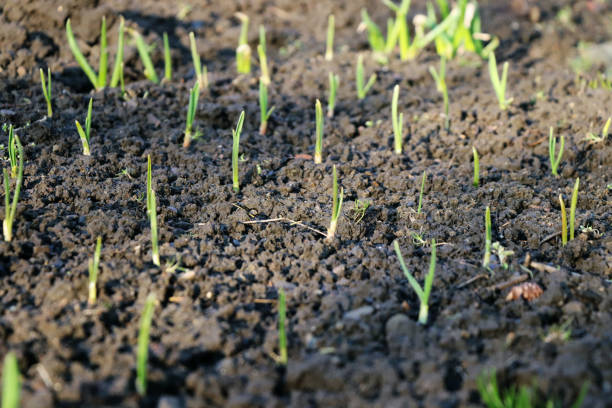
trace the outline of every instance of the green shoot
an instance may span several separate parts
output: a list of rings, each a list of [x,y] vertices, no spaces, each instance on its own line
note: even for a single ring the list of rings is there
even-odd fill
[[[562,244],[564,247],[567,243],[567,218],[565,205],[561,194],[559,194],[559,199],[561,212],[562,224],[561,222],[562,228],[561,236],[562,238]]]
[[[428,303],[433,283],[436,264],[436,244],[435,239],[431,239],[431,255],[429,269],[428,273],[425,278],[424,287],[421,287],[415,278],[409,271],[405,263],[397,240],[394,240],[394,248],[401,267],[409,283],[415,292],[420,301],[420,308],[418,318],[418,322],[423,325],[427,324],[429,307]]]
[[[572,240],[574,239],[575,227],[575,218],[577,202],[579,185],[579,178],[577,178],[574,186],[571,198],[569,228],[570,228],[569,233],[570,236],[569,239]]]
[[[41,83],[43,94],[45,98],[47,106],[47,117],[52,117],[51,90],[51,77],[50,68],[47,69],[47,76],[48,80],[46,84],[42,68],[38,69],[40,70]]]
[[[448,91],[445,79],[445,75],[446,69],[445,70],[446,61],[446,57],[441,57],[440,62],[440,67],[438,73],[433,67],[429,67],[430,72],[435,81],[438,92],[442,93],[443,99],[443,103],[445,122],[445,128],[448,129],[450,124],[449,109],[449,102]]]
[[[324,119],[321,104],[317,98],[315,106],[316,129],[315,136],[315,147],[314,162],[318,164],[322,163],[322,144],[324,129]]]
[[[121,63],[120,70],[120,75],[119,73],[120,79],[120,84],[121,94],[122,98],[127,99],[125,87],[124,76],[124,63]]]
[[[115,58],[115,62],[111,79],[110,84],[111,87],[116,87],[120,80],[123,74],[123,64],[124,42],[124,26],[125,22],[123,17],[121,17],[120,20],[118,40],[118,46]]]
[[[12,180],[17,177],[18,164],[17,157],[17,145],[13,125],[9,125],[8,146],[8,151],[10,167],[10,176]]]
[[[500,80],[495,56],[493,52],[489,56],[489,72],[492,84],[498,100],[500,109],[503,110],[507,109],[514,99],[506,99],[506,91],[508,71],[508,63],[507,61],[503,64],[501,81]]]
[[[361,13],[362,19],[362,23],[366,28],[368,32],[368,39],[371,49],[375,52],[380,53],[384,53],[386,48],[386,43],[383,35],[380,29],[372,19],[369,16],[366,10],[362,8]]]
[[[410,37],[406,19],[410,6],[410,0],[402,0],[399,7],[389,0],[383,0],[384,4],[395,12],[396,14],[395,22],[388,34],[385,50],[388,53],[392,52],[397,42],[399,41],[400,51],[400,56],[402,60],[408,59],[410,52]]]
[[[423,196],[424,192],[424,188],[426,179],[426,171],[424,171],[422,176],[422,180],[420,190],[418,203],[417,210],[417,214],[421,214]]]
[[[268,109],[268,93],[267,86],[262,78],[260,78],[259,85],[259,92],[260,114],[260,129],[259,131],[261,135],[265,135],[267,127],[268,120],[275,108],[274,106]]]
[[[479,185],[479,158],[477,150],[473,146],[472,148],[473,153],[474,169],[473,182],[473,186],[477,188]]]
[[[19,408],[20,402],[20,393],[21,391],[20,376],[17,359],[13,352],[9,352],[5,355],[2,374],[2,408]]]
[[[366,85],[364,82],[364,76],[363,59],[363,55],[359,54],[356,69],[356,83],[358,99],[363,100],[367,93],[374,84],[377,78],[376,74],[372,74],[369,78]]]
[[[184,138],[183,147],[188,148],[190,145],[192,138],[192,129],[197,108],[199,93],[199,82],[196,81],[190,92],[188,111],[187,116],[186,123],[185,136]],[[198,136],[198,132],[196,132],[195,136]]]
[[[198,54],[194,33],[192,32],[189,33],[192,58],[194,66],[194,70],[196,75],[196,81],[197,79],[199,89],[203,90],[208,88],[208,75],[206,66],[202,65],[200,59],[199,52]]]
[[[608,135],[608,133],[610,126],[612,122],[612,117],[610,117],[606,122],[602,130],[601,136],[598,136],[592,133],[589,133],[585,139],[590,141],[590,143],[600,143],[605,141]]]
[[[332,13],[328,18],[328,23],[327,36],[326,47],[325,60],[329,61],[333,61],[333,44],[334,40],[335,22],[335,18]]]
[[[160,260],[158,244],[157,215],[156,209],[157,205],[155,190],[152,187],[152,182],[151,159],[149,154],[147,160],[146,200],[146,205],[147,213],[149,217],[151,232],[152,260],[155,265],[159,267],[160,265]]]
[[[332,195],[332,214],[330,223],[329,227],[327,231],[327,241],[332,241],[335,235],[337,227],[338,220],[341,214],[341,211],[343,199],[343,188],[340,189],[340,194],[338,199],[338,186],[336,166],[334,164],[333,168],[333,172]]]
[[[392,99],[392,124],[394,135],[394,148],[396,154],[402,154],[402,141],[403,113],[398,113],[399,86],[400,85],[395,85],[393,92]]]
[[[332,118],[334,115],[335,106],[336,102],[337,89],[339,84],[339,76],[334,74],[331,71],[329,74],[329,95],[327,115],[328,118]]]
[[[156,300],[155,295],[152,293],[147,296],[141,317],[139,334],[138,337],[137,360],[137,373],[136,388],[138,393],[142,396],[146,395],[147,381],[147,372],[148,350],[150,335],[151,324]]]
[[[97,238],[95,250],[94,257],[89,260],[89,274],[88,297],[88,304],[91,306],[95,305],[96,301],[96,290],[97,280],[99,268],[101,248],[102,240],[99,235]]]
[[[483,267],[486,268],[489,266],[491,253],[492,234],[491,229],[492,231],[491,222],[490,207],[487,205],[485,215],[485,251],[482,264]]]
[[[103,89],[106,84],[106,65],[107,61],[106,40],[106,20],[103,16],[101,30],[101,48],[100,46],[101,53],[99,63],[99,74],[96,74],[89,64],[79,48],[71,28],[70,19],[67,20],[66,25],[66,31],[69,47],[78,63],[97,91],[98,90]]]
[[[165,81],[171,81],[172,77],[172,65],[171,56],[168,37],[167,32],[164,32],[163,35],[164,57],[164,77]]]
[[[355,223],[359,223],[364,217],[367,210],[370,206],[371,204],[369,201],[365,200],[361,200],[357,199],[354,203],[354,209],[353,207],[354,216],[353,221],[355,221]]]
[[[92,105],[93,100],[94,99],[90,98],[88,106],[88,110],[85,123],[85,131],[82,127],[78,120],[75,120],[76,127],[82,143],[83,149],[83,154],[90,157],[90,148],[89,144],[91,131],[91,127]]]
[[[552,175],[558,176],[558,167],[562,158],[564,149],[564,138],[561,134],[560,141],[560,146],[559,151],[557,156],[556,153],[556,139],[554,135],[553,127],[550,127],[549,136],[549,157],[551,168]]]
[[[257,48],[258,55],[260,64],[261,74],[260,78],[264,83],[267,87],[270,83],[270,78],[267,61],[266,50],[266,36],[265,27],[262,25],[260,25],[259,30],[259,44]]]
[[[144,73],[145,77],[154,83],[158,85],[159,80],[154,68],[149,52],[150,47],[148,46],[139,32],[133,29],[130,29],[133,39],[135,40],[137,49],[141,60],[144,66]]]
[[[251,49],[248,43],[248,31],[249,17],[243,13],[239,12],[235,14],[235,15],[242,23],[238,46],[236,50],[237,70],[238,74],[246,74],[250,73],[251,67]]]
[[[281,287],[279,290],[278,307],[278,324],[279,346],[279,355],[277,360],[279,364],[287,365],[288,359],[287,346],[286,323],[286,296],[284,291]]]
[[[232,170],[233,190],[236,194],[240,191],[239,183],[238,165],[239,159],[239,150],[240,136],[241,134],[245,116],[245,112],[243,110],[240,115],[235,129],[232,129],[233,140],[232,153]]]
[[[9,198],[10,188],[9,190],[10,181],[8,172],[3,168],[5,199],[5,217],[3,223],[3,230],[4,240],[9,243],[12,239],[12,229],[16,213],[19,196],[23,181],[23,167],[24,155],[23,148],[17,135],[14,135],[14,141],[16,145],[19,158],[18,172],[17,175],[15,188],[12,203]]]

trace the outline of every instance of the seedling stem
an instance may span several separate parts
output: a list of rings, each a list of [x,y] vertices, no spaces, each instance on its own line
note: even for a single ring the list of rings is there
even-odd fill
[[[333,172],[332,176],[333,180],[332,191],[332,215],[329,228],[328,228],[326,241],[332,241],[335,235],[336,230],[339,217],[340,218],[343,199],[343,188],[340,189],[340,194],[338,199],[338,186],[336,166],[334,164],[333,168]]]
[[[242,111],[237,122],[236,129],[232,129],[233,140],[232,155],[232,167],[233,189],[234,193],[238,193],[240,189],[239,184],[238,166],[239,158],[239,149],[240,137],[242,130],[245,115],[245,111]]]
[[[315,138],[315,147],[314,162],[318,164],[322,163],[322,143],[324,128],[324,119],[321,104],[317,98],[315,106],[316,131]]]
[[[139,334],[138,337],[137,360],[137,375],[136,386],[138,393],[142,396],[146,395],[147,383],[147,373],[148,351],[150,336],[150,332],[154,308],[156,300],[155,295],[152,293],[147,296],[141,317]]]
[[[47,77],[48,79],[46,83],[42,68],[38,69],[40,70],[41,83],[43,94],[45,98],[47,106],[47,117],[51,118],[53,113],[52,108],[51,100],[52,96],[51,85],[51,75],[50,68],[47,68]]]

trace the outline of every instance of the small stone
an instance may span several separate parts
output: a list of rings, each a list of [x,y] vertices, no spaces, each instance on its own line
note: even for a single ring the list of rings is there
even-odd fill
[[[182,408],[185,406],[184,405],[178,397],[172,396],[161,396],[158,402],[157,408]]]
[[[347,319],[359,320],[366,316],[367,316],[373,313],[374,309],[373,307],[369,306],[365,306],[358,308],[345,313],[344,318]]]
[[[582,303],[578,301],[569,301],[563,308],[564,313],[570,315],[580,315],[584,313],[584,307]]]

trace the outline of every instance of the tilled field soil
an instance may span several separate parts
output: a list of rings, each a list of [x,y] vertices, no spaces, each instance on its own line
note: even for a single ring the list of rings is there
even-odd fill
[[[584,140],[589,132],[598,133],[612,112],[612,90],[583,86],[570,67],[578,42],[604,43],[612,40],[612,8],[604,1],[480,1],[484,30],[501,38],[496,60],[510,62],[509,95],[515,99],[509,110],[500,112],[485,64],[473,56],[449,61],[450,130],[444,130],[440,96],[427,68],[439,63],[432,48],[408,63],[394,56],[386,67],[369,58],[366,34],[357,32],[362,6],[382,25],[392,13],[377,1],[201,1],[188,12],[172,2],[5,0],[0,6],[0,122],[14,124],[25,147],[24,183],[11,243],[0,242],[0,356],[15,351],[23,378],[22,404],[26,407],[209,407],[335,407],[480,406],[476,380],[485,370],[496,369],[501,387],[525,384],[569,407],[585,380],[590,384],[584,407],[612,407],[612,273],[611,138],[597,144]],[[101,17],[106,15],[112,64],[120,15],[157,47],[152,51],[158,72],[163,71],[162,32],[169,34],[175,71],[173,81],[157,86],[145,80],[135,47],[128,40],[125,50],[128,101],[115,89],[94,92],[68,49],[64,26],[69,17],[82,50],[96,68]],[[258,67],[249,75],[237,76],[234,53],[240,29],[236,10],[251,16],[250,43],[255,50],[259,23],[267,27],[273,113],[265,136],[259,135]],[[211,87],[200,96],[195,125],[202,134],[189,149],[181,148],[192,74],[188,32],[194,30],[203,61],[208,67]],[[438,260],[427,326],[416,324],[419,302],[401,270],[391,242],[398,240],[408,266],[421,282],[429,265],[431,239],[436,238]],[[151,334],[148,396],[140,398],[134,387],[139,320],[145,297],[152,292],[158,297]],[[322,165],[313,164],[315,98],[326,102],[328,71],[341,75],[335,118],[326,120]],[[158,203],[162,268],[153,266],[144,196],[147,155],[151,155]],[[329,243],[319,233],[289,222],[243,223],[283,217],[325,232],[331,213],[331,168],[335,164],[346,196],[336,238]],[[568,205],[575,178],[580,177],[576,239],[561,247],[559,193]],[[492,208],[493,241],[514,252],[506,269],[494,255],[490,272],[482,268],[485,206]],[[276,365],[278,288],[287,292],[289,361],[286,367]],[[240,194],[231,188],[231,132],[242,109],[247,113],[241,143]],[[87,266],[97,235],[103,239],[97,306],[87,306]],[[393,85],[400,84],[400,111],[404,112],[404,154],[393,154],[390,110]],[[355,63],[360,52],[364,55],[367,76],[375,72],[379,79],[363,101],[355,97]],[[559,178],[551,175],[548,157],[548,127],[566,138]],[[90,158],[83,155],[74,120],[83,122],[90,96],[94,101]],[[505,300],[516,282],[536,282],[544,291],[536,300]],[[48,119],[37,68],[52,69],[54,116]],[[323,60],[328,13],[336,16],[336,52],[332,62]],[[472,145],[480,154],[481,186],[472,187]],[[416,212],[422,172],[427,173],[421,214]],[[372,203],[361,219],[354,206],[358,200]],[[425,10],[423,2],[413,2],[410,17]],[[603,51],[597,69],[612,69]],[[570,19],[559,13],[569,4]],[[179,258],[181,268],[168,267]]]

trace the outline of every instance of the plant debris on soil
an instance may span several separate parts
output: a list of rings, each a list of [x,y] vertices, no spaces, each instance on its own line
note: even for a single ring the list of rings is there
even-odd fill
[[[612,407],[612,137],[594,143],[587,135],[598,135],[612,113],[612,90],[602,73],[612,73],[612,58],[604,50],[612,44],[612,5],[603,0],[480,0],[483,31],[501,39],[495,52],[499,66],[509,61],[507,97],[514,101],[502,112],[489,78],[487,62],[476,55],[461,55],[446,62],[450,128],[446,129],[442,98],[428,69],[440,61],[432,45],[413,60],[403,61],[395,53],[384,66],[371,57],[366,33],[357,31],[363,7],[382,28],[394,14],[378,0],[308,2],[281,0],[182,2],[152,1],[4,0],[0,6],[0,124],[13,124],[25,150],[23,182],[11,242],[0,242],[0,357],[14,351],[22,378],[21,404],[25,407],[408,407],[482,406],[476,379],[494,369],[501,389],[524,384],[568,407],[588,382],[584,407]],[[65,22],[69,17],[79,46],[93,67],[98,67],[100,23],[106,16],[110,62],[115,55],[120,18],[144,36],[158,74],[164,70],[163,33],[168,32],[174,78],[157,85],[147,80],[131,35],[125,37],[125,99],[117,87],[96,91],[75,61],[66,41]],[[251,74],[237,75],[235,56],[241,25],[236,12],[250,16],[248,42],[255,51],[260,23],[266,27],[270,106],[275,106],[264,135],[259,135],[259,71],[255,54]],[[420,301],[403,274],[392,246],[397,239],[408,268],[421,285],[427,274],[433,239],[437,244],[437,261],[426,326],[416,323]],[[193,30],[210,86],[200,94],[193,127],[201,136],[182,148],[190,91],[196,79],[191,60],[189,34]],[[139,396],[136,385],[138,333],[145,300],[152,292],[157,299],[150,331],[146,395]],[[316,98],[326,105],[329,72],[340,75],[334,117],[325,119],[321,165],[314,162]],[[158,203],[157,219],[161,268],[152,263],[146,196],[147,155],[152,159],[152,184]],[[561,245],[560,193],[567,204],[579,176],[575,239]],[[240,143],[240,193],[232,192],[232,131],[242,110],[246,112]],[[88,306],[88,263],[98,236],[103,237],[95,306]],[[333,241],[325,237],[332,211],[332,168],[335,164],[344,201]],[[402,155],[394,154],[391,99],[395,84],[401,88],[397,110],[404,114]],[[278,299],[281,289],[286,295],[287,365],[278,364]],[[548,152],[549,127],[566,140],[558,178],[551,174]],[[93,98],[90,156],[84,156],[74,121],[85,119],[89,97]],[[365,75],[378,78],[362,101],[355,94],[355,64],[362,54]],[[482,268],[486,206],[491,208],[493,249],[488,268]],[[51,68],[53,116],[49,119],[38,70]],[[328,16],[335,14],[334,60],[324,59]],[[480,186],[473,187],[473,146],[479,154]],[[413,1],[408,18],[427,11],[425,1]],[[416,212],[423,171],[427,171],[421,212]],[[6,147],[8,132],[2,130],[0,143]],[[580,75],[575,69],[590,64]]]

